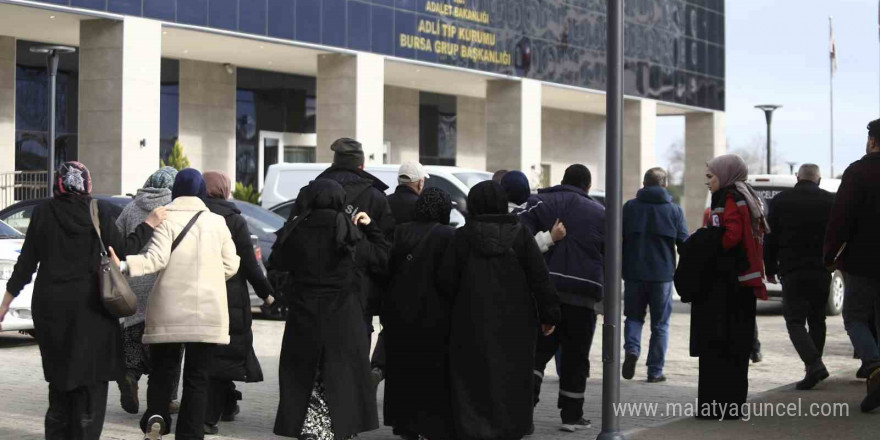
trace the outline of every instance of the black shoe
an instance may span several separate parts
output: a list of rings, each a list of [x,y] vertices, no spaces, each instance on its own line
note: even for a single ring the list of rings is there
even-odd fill
[[[231,422],[235,421],[236,416],[240,413],[240,406],[236,403],[234,407],[231,412],[224,412],[221,416],[221,420],[225,422]]]
[[[178,400],[172,400],[169,404],[169,414],[178,414],[180,409],[180,401]]]
[[[880,406],[880,367],[875,367],[872,371],[867,380],[867,395],[861,403],[861,411],[866,413],[872,411]]]
[[[377,390],[379,385],[385,378],[383,370],[379,368],[373,368],[371,371],[371,379],[374,390]]]
[[[120,393],[120,403],[123,410],[130,414],[139,414],[138,384],[137,380],[129,374],[126,374],[123,379],[117,382]]]
[[[647,382],[650,383],[659,383],[664,382],[668,379],[663,375],[662,374],[658,376],[648,376]]]
[[[219,433],[219,429],[218,425],[216,425],[206,424],[208,423],[204,424],[204,434],[207,435],[216,435]]]
[[[817,368],[811,370],[813,371],[808,370],[804,379],[800,381],[796,384],[796,390],[809,390],[814,388],[817,384],[826,379],[830,376],[829,373],[824,365]]]
[[[762,352],[758,351],[754,352],[752,352],[750,358],[752,363],[759,363],[763,361],[763,357]]]
[[[634,354],[630,353],[626,353],[625,358],[622,369],[622,377],[627,380],[630,380],[634,377],[635,373],[636,364],[638,360],[638,356]]]
[[[867,369],[865,365],[862,365],[858,370],[856,374],[856,378],[859,379],[867,379],[869,375],[868,369]]]
[[[563,423],[559,430],[569,432],[575,432],[579,430],[587,429],[591,428],[591,421],[587,420],[582,417],[581,419],[574,423]]]
[[[165,423],[163,417],[158,415],[154,415],[148,419],[144,440],[161,440],[166,428]]]

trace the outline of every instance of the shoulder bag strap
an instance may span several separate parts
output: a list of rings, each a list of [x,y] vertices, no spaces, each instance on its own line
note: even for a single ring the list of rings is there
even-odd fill
[[[183,239],[196,222],[199,217],[204,211],[199,211],[188,223],[181,232],[172,243],[171,252],[173,253]]]
[[[100,223],[98,209],[98,202],[95,198],[90,201],[90,212],[92,224],[94,228],[100,243],[101,247],[101,255],[105,255],[107,251],[105,246],[102,240],[100,229]]]

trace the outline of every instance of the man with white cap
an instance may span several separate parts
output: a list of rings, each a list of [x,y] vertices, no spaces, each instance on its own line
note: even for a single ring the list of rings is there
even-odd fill
[[[398,182],[399,184],[394,193],[387,198],[394,218],[397,225],[413,221],[413,216],[416,202],[419,196],[425,187],[426,179],[430,177],[423,166],[417,162],[406,162],[399,167],[398,176]]]

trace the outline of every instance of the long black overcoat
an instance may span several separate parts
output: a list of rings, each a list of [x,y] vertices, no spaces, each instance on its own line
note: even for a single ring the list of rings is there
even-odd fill
[[[414,432],[432,440],[454,439],[451,434],[451,409],[448,373],[448,354],[450,303],[448,298],[440,294],[437,283],[444,254],[448,249],[455,232],[454,228],[432,222],[418,222],[399,225],[396,230],[389,264],[390,282],[382,303],[382,319],[386,353],[384,408],[384,421],[386,425],[410,432]]]
[[[451,284],[443,289],[450,292],[452,304],[450,343],[450,371],[453,417],[457,440],[520,439],[526,434],[532,424],[535,346],[539,324],[557,324],[560,315],[559,301],[544,259],[533,237],[512,215],[488,215],[470,218],[464,227],[456,231],[453,251],[448,253],[441,280]]]

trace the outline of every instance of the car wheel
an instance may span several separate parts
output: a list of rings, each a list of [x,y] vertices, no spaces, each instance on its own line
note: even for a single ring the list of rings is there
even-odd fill
[[[830,288],[830,292],[826,309],[826,314],[829,316],[835,316],[842,313],[844,299],[845,283],[843,275],[838,270],[833,274]]]

